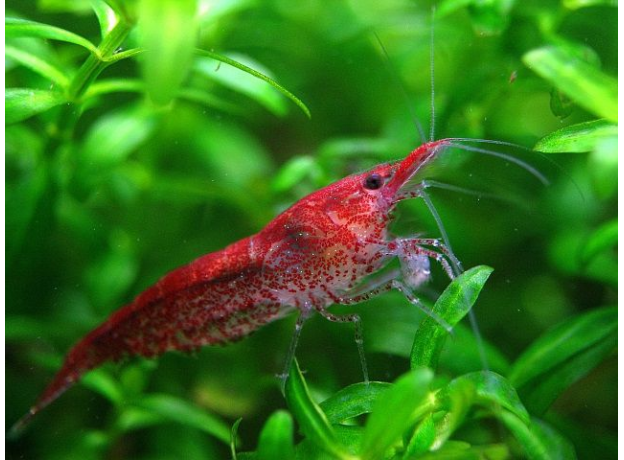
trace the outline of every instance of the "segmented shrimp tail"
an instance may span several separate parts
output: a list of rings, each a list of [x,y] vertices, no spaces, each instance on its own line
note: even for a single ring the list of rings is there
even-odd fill
[[[97,367],[107,361],[115,358],[111,353],[110,348],[106,346],[106,341],[100,340],[107,336],[108,324],[104,323],[101,327],[96,329],[85,337],[70,350],[61,368],[57,373],[52,381],[46,388],[37,401],[23,417],[15,423],[8,434],[10,438],[20,434],[34,416],[54,401],[77,382],[86,372]]]

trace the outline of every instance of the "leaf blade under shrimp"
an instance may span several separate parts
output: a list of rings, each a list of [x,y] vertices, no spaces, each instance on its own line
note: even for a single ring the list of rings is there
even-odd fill
[[[493,270],[490,266],[477,266],[468,270],[455,279],[445,290],[435,303],[432,312],[445,321],[448,325],[453,326],[459,322],[470,310],[476,301],[483,287]],[[430,317],[423,319],[416,333],[410,356],[411,368],[427,367],[435,369],[443,345],[448,333],[441,324]]]

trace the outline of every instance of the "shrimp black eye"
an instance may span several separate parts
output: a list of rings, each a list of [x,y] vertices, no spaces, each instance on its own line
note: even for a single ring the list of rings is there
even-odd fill
[[[381,175],[376,173],[371,174],[365,178],[364,183],[364,187],[367,189],[371,190],[375,190],[379,189],[383,185],[384,181]]]

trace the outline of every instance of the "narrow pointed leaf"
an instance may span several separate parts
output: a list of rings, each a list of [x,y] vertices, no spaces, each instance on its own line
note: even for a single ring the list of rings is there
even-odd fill
[[[360,460],[355,454],[361,443],[363,429],[359,426],[335,425],[334,430],[338,440],[349,452],[353,454],[350,458],[353,460]],[[295,446],[295,455],[294,459],[301,460],[335,460],[338,456],[330,454],[323,450],[320,450],[317,445],[308,438],[305,438]],[[279,459],[286,458],[281,456],[275,458]],[[244,459],[251,460],[253,459]]]
[[[115,405],[119,405],[124,401],[123,390],[118,380],[114,379],[109,372],[102,369],[95,369],[84,376],[81,381],[81,384],[103,396]]]
[[[7,88],[5,91],[5,120],[6,124],[15,123],[29,118],[35,115],[46,111],[65,102],[64,98],[60,93],[53,91],[24,88]]]
[[[391,385],[385,382],[369,382],[368,384],[364,383],[357,383],[344,388],[331,396],[319,405],[331,423],[338,423],[343,421],[366,413],[370,413],[376,401]]]
[[[424,368],[419,368],[408,373],[399,378],[376,402],[366,425],[361,446],[361,459],[376,459],[383,458],[392,445],[399,441],[406,430],[421,417],[428,413],[431,409],[429,386],[433,378],[433,374],[431,370]]]
[[[529,348],[515,363],[510,374],[510,380],[517,389],[531,412],[539,414],[544,412],[560,394],[572,384],[586,375],[607,357],[617,347],[617,307],[608,307],[592,311],[567,321],[551,330],[532,344]]]
[[[617,330],[617,309],[613,307],[607,307],[588,312],[559,324],[534,342],[515,362],[509,375],[510,381],[517,389],[533,379],[541,379],[558,365],[571,358],[578,353],[590,347],[604,339]]]
[[[458,323],[454,326],[452,338],[446,341],[443,349],[440,354],[439,363],[446,370],[453,375],[459,375],[483,369],[483,354],[484,352],[489,369],[502,375],[506,375],[511,367],[509,361],[501,351],[495,346],[484,338],[477,339],[469,324]]]
[[[163,0],[159,1],[144,1],[140,3],[139,22],[139,38],[141,47],[146,50],[143,57],[142,66],[147,91],[152,101],[160,105],[167,105],[176,95],[191,66],[195,42],[197,38],[197,0]]]
[[[90,129],[80,149],[80,160],[84,166],[97,172],[101,167],[113,166],[121,162],[140,145],[147,140],[154,131],[157,125],[153,113],[140,106],[131,105],[123,107],[100,118]]]
[[[485,459],[490,460],[505,460],[513,458],[507,446],[503,444],[472,445],[466,442],[460,441],[449,440],[441,447],[433,451],[414,457],[420,460],[481,460]]]
[[[280,409],[272,414],[265,424],[260,434],[257,452],[258,460],[272,460],[280,458],[287,459],[291,459],[295,456],[293,440],[293,420],[289,413]]]
[[[546,412],[553,402],[567,389],[574,383],[583,378],[613,353],[617,346],[617,332],[613,331],[608,337],[596,343],[591,347],[576,355],[571,359],[563,363],[542,379],[533,381],[518,389],[527,407],[532,413],[540,415]]]
[[[243,114],[246,111],[240,105],[236,105],[224,99],[218,97],[207,91],[195,88],[181,88],[178,94],[179,98],[188,101],[200,104],[207,107],[223,112],[239,115]]]
[[[590,154],[588,160],[588,167],[592,184],[599,198],[605,201],[617,195],[618,189],[618,136],[615,132],[613,135],[599,139]]]
[[[614,122],[618,121],[618,95],[617,80],[584,61],[570,50],[561,46],[548,46],[530,51],[523,56],[523,60],[526,65],[569,97],[582,107],[598,116]]]
[[[252,75],[268,83],[292,101],[305,113],[308,118],[311,118],[311,113],[307,106],[297,97],[285,88],[269,77],[241,63],[226,56],[209,51],[200,49],[197,49],[197,53],[204,55],[221,62],[225,63]]]
[[[243,420],[242,417],[236,420],[233,424],[230,431],[230,449],[233,460],[237,460],[237,449],[238,431],[240,424]]]
[[[97,49],[90,41],[74,33],[57,27],[28,20],[15,18],[5,18],[5,30],[6,38],[33,37],[66,42],[76,44],[85,48],[91,52],[95,53]]]
[[[229,445],[230,441],[230,427],[215,416],[181,399],[169,395],[161,394],[151,394],[142,397],[137,406],[147,411],[157,414],[165,419],[179,423],[183,425],[198,429],[211,435]]]
[[[69,85],[69,80],[62,70],[50,63],[35,55],[23,50],[7,45],[5,48],[5,56],[18,62],[29,69],[54,83],[55,83],[64,88]]]
[[[292,159],[282,166],[271,182],[271,188],[278,193],[283,193],[300,183],[312,175],[320,175],[321,173],[317,164],[316,159],[310,156],[299,156]]]
[[[321,408],[313,401],[299,367],[298,362],[294,360],[290,370],[289,376],[285,388],[285,396],[289,407],[295,418],[298,422],[302,433],[319,447],[331,454],[339,458],[348,458],[348,455],[339,443],[335,432]]]
[[[544,137],[535,145],[534,150],[547,153],[582,152],[588,152],[592,150],[600,140],[617,135],[618,128],[617,125],[605,120],[596,120],[588,122],[581,123],[569,126],[558,130]]]
[[[118,19],[116,14],[114,10],[103,0],[90,0],[91,6],[97,17],[100,26],[101,36],[103,38],[112,30],[117,23]]]
[[[567,439],[547,423],[540,419],[533,417],[531,419],[531,428],[536,437],[547,447],[549,457],[553,459],[563,459],[567,460],[577,458],[574,447],[568,439]]]
[[[431,448],[436,449],[444,445],[461,424],[463,423],[469,411],[477,401],[476,390],[476,385],[473,379],[461,377],[454,380],[444,387],[436,395],[436,408],[445,411],[445,416],[441,418],[437,417],[431,442]]]
[[[407,459],[414,458],[427,452],[432,446],[435,440],[436,434],[436,428],[433,419],[433,414],[430,414],[423,419],[417,427],[408,444],[403,455],[403,459]]]
[[[452,327],[459,322],[470,310],[476,301],[483,286],[492,272],[492,268],[485,266],[478,266],[466,271],[454,280],[445,290],[436,302],[432,311]],[[421,323],[416,333],[410,357],[412,369],[419,367],[436,367],[442,347],[449,333],[434,318],[426,317]]]
[[[277,116],[283,116],[287,113],[288,107],[288,102],[274,88],[252,75],[237,68],[227,65],[221,65],[221,62],[215,60],[210,58],[201,56],[197,58],[193,69],[202,76],[202,80],[207,78],[238,93],[243,94],[256,101]],[[237,55],[231,54],[230,59],[254,69],[266,75],[269,75],[269,70],[265,68],[259,63],[243,55]]]
[[[112,54],[104,59],[107,64],[112,64],[125,59],[136,56],[145,52],[145,49],[141,48],[135,48],[131,49]]]
[[[537,419],[533,419],[528,423],[522,420],[512,413],[507,411],[503,411],[500,417],[503,422],[523,448],[527,458],[531,460],[572,460],[577,458],[573,448],[568,441],[555,431]]]
[[[489,371],[481,371],[463,375],[455,379],[442,389],[438,396],[439,399],[443,405],[452,402],[452,398],[459,388],[463,394],[471,394],[463,389],[467,384],[474,389],[474,399],[471,403],[478,403],[495,412],[501,407],[513,413],[527,424],[529,421],[529,415],[522,403],[516,391],[507,379],[499,375]]]
[[[613,219],[598,228],[588,237],[582,252],[582,257],[583,262],[588,262],[600,253],[617,248],[618,240],[618,219]]]
[[[601,5],[615,7],[617,8],[618,4],[618,0],[563,0],[562,2],[565,7],[572,10],[577,9],[584,8]]]
[[[144,91],[144,82],[137,79],[106,79],[92,83],[85,93],[83,97],[84,100],[106,94],[118,92],[140,92]]]

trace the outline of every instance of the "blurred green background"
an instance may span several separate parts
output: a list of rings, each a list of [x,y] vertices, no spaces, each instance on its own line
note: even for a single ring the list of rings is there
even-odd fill
[[[541,139],[562,128],[605,117],[609,122],[573,138],[572,145],[557,136],[541,150],[563,152],[540,155],[518,147],[497,148],[537,167],[551,182],[546,186],[508,161],[457,150],[446,151],[426,172],[426,177],[484,193],[473,195],[430,189],[455,251],[466,268],[485,263],[495,269],[474,310],[490,352],[490,367],[501,372],[547,329],[574,315],[615,303],[617,295],[617,133],[610,104],[617,110],[617,7],[611,1],[321,1],[245,0],[161,2],[110,1],[127,23],[126,39],[110,50],[109,58],[142,45],[149,51],[110,63],[95,80],[76,81],[90,53],[77,44],[7,33],[6,87],[39,89],[44,110],[15,93],[7,94],[6,169],[6,423],[9,427],[31,406],[72,344],[168,271],[257,231],[294,201],[333,181],[381,162],[400,159],[421,143],[415,117],[429,133],[430,97],[431,6],[435,3],[435,136],[498,139],[531,149]],[[19,439],[7,442],[7,458],[227,458],[229,425],[240,416],[241,450],[254,450],[261,426],[272,411],[286,406],[274,375],[281,371],[294,325],[294,317],[269,325],[247,339],[224,348],[205,348],[191,356],[171,352],[154,361],[135,360],[105,367],[46,409]],[[573,442],[580,458],[616,458],[617,361],[614,353],[563,392],[548,412],[548,420]],[[372,380],[392,381],[408,368],[407,355],[421,314],[398,294],[392,293],[354,307],[335,307],[333,312],[357,312],[363,317],[364,341]],[[320,400],[362,377],[351,327],[314,318],[305,325],[297,355],[313,393]],[[6,16],[27,19],[69,30],[98,45],[107,22],[103,1],[7,1]],[[483,367],[466,326],[448,344],[438,372],[451,376]],[[421,201],[403,203],[397,213],[396,234],[440,235]],[[273,78],[309,106],[311,118],[267,82],[193,51],[194,47],[225,55]],[[541,67],[526,54],[547,45],[561,50],[582,64],[567,66],[553,59]],[[422,297],[433,301],[449,282],[438,266]],[[210,430],[197,429],[184,410],[209,417]],[[388,53],[384,57],[376,33]]]

